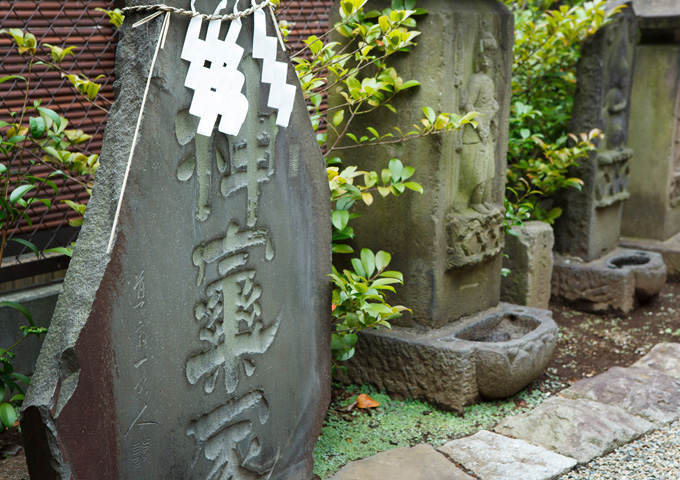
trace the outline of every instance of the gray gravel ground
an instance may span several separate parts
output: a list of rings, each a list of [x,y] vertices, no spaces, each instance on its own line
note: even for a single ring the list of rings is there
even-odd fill
[[[622,446],[609,455],[595,459],[586,465],[578,467],[567,475],[562,476],[559,480],[596,480],[600,479],[625,480],[680,480],[680,421],[672,424],[629,444]]]

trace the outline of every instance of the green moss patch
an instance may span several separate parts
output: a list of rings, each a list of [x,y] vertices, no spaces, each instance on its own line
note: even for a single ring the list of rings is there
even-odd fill
[[[348,395],[339,395],[343,400],[334,400],[329,409],[321,435],[314,452],[315,464],[315,473],[323,479],[327,478],[348,462],[371,456],[390,449],[426,443],[436,446],[441,445],[450,440],[472,434],[479,430],[491,428],[506,416],[519,414],[538,405],[547,395],[533,384],[507,400],[486,402],[464,408],[464,414],[440,411],[426,403],[410,399],[403,401],[395,400],[369,386],[351,386],[346,388]],[[369,395],[381,405],[375,409],[344,412],[337,410],[351,403],[361,392]]]

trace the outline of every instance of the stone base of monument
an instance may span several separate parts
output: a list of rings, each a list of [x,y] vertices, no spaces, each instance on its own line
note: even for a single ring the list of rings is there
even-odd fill
[[[667,269],[668,281],[680,283],[680,232],[674,236],[664,241],[658,240],[638,238],[622,237],[619,242],[622,247],[658,253],[662,256]]]
[[[561,300],[579,310],[591,312],[610,312],[627,313],[633,310],[638,303],[643,303],[658,295],[666,281],[667,271],[662,256],[658,253],[618,248],[609,254],[590,262],[584,262],[577,258],[555,254],[552,281],[552,297]]]
[[[552,226],[544,222],[533,221],[525,223],[522,227],[513,227],[517,235],[505,234],[505,240],[503,266],[509,270],[509,274],[501,279],[501,300],[509,303],[537,308],[547,309],[550,298],[550,281],[552,276],[554,235]]]
[[[505,398],[516,393],[536,378],[546,367],[554,351],[558,329],[550,311],[501,303],[496,307],[462,319],[439,329],[423,331],[395,327],[390,331],[385,329],[362,332],[353,358],[347,364],[348,373],[338,380],[348,383],[369,383],[395,397],[421,399],[446,410],[456,410],[483,399]]]

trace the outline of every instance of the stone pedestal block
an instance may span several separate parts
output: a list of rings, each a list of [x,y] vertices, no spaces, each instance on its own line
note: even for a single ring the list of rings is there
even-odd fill
[[[355,355],[347,364],[348,375],[339,378],[348,383],[371,383],[399,398],[415,398],[425,400],[445,409],[458,409],[481,399],[507,398],[520,390],[540,374],[547,365],[555,348],[557,327],[548,311],[500,303],[500,305],[441,328],[426,331],[398,328],[392,330],[366,331],[360,336]]]
[[[552,227],[548,223],[534,221],[528,222],[522,227],[513,227],[518,235],[506,234],[505,239],[503,266],[510,270],[509,274],[501,280],[501,299],[505,302],[537,308],[547,309],[551,294],[550,289],[553,264],[553,254],[554,236]]]
[[[608,255],[594,261],[586,262],[576,258],[556,255],[553,269],[552,284],[552,295],[581,310],[593,312],[611,312],[628,313],[633,309],[637,302],[645,302],[659,294],[666,280],[666,268],[661,255],[656,253],[622,249],[618,249]]]
[[[617,245],[620,229],[622,201],[628,199],[629,163],[634,151],[627,147],[629,103],[637,28],[636,18],[631,8],[624,8],[609,25],[602,28],[585,44],[578,66],[578,82],[569,132],[580,133],[598,129],[605,135],[605,139],[598,142],[598,149],[590,154],[588,158],[579,160],[579,167],[574,169],[574,175],[584,180],[584,187],[581,191],[571,188],[564,190],[559,201],[564,213],[555,223],[555,248],[559,253],[581,258],[585,261],[592,261],[612,251]]]

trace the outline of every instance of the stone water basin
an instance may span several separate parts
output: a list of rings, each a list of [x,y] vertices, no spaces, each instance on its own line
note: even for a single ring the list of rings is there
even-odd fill
[[[644,303],[659,294],[666,281],[666,269],[661,256],[655,253],[631,250],[622,250],[621,253],[616,254],[608,259],[607,264],[607,268],[615,270],[627,270],[631,271],[635,279],[635,295],[639,302]]]
[[[505,398],[516,393],[540,375],[549,363],[556,345],[557,326],[553,320],[551,311],[535,309],[507,304],[500,304],[502,308],[479,314],[464,320],[449,336],[439,339],[448,344],[449,348],[453,348],[457,345],[462,349],[471,351],[476,372],[477,389],[481,397],[487,399]]]
[[[347,374],[337,377],[341,382],[358,384],[369,383],[397,398],[413,398],[426,401],[442,409],[461,411],[463,406],[473,404],[482,399],[504,398],[513,395],[530,383],[545,369],[555,348],[557,329],[551,311],[501,303],[495,307],[452,322],[439,329],[419,330],[395,326],[391,329],[365,330],[361,332],[354,356],[346,363]]]

